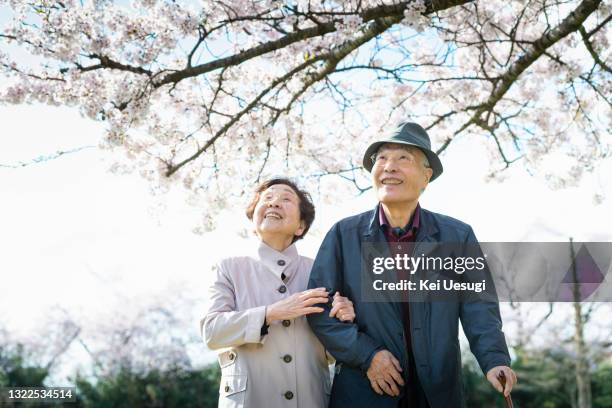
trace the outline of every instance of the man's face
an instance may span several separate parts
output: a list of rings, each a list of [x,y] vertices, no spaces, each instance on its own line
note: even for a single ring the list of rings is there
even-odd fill
[[[371,173],[373,186],[379,201],[386,204],[393,204],[417,201],[421,193],[428,183],[433,173],[432,169],[425,166],[426,158],[423,152],[416,147],[390,143],[385,143],[378,150]]]
[[[276,184],[261,192],[253,214],[253,220],[257,234],[262,238],[273,235],[278,234],[286,236],[298,236],[302,234],[304,230],[304,224],[300,219],[299,198],[294,190],[289,186],[282,184]]]

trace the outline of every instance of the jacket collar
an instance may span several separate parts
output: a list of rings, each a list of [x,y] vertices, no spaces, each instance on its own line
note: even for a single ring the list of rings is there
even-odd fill
[[[297,264],[299,256],[295,243],[286,248],[284,251],[280,252],[269,246],[265,242],[261,241],[257,250],[258,259],[280,279],[283,272],[289,277],[290,275],[289,268]]]
[[[419,227],[416,238],[416,241],[432,241],[431,237],[438,232],[438,228],[433,219],[428,211],[421,208]],[[364,236],[377,237],[380,232],[383,242],[385,240],[380,225],[379,217],[380,203],[378,203],[374,209],[370,213],[369,221],[363,234]]]

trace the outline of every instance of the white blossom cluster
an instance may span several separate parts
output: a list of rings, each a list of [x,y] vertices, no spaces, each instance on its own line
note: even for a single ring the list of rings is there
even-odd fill
[[[415,0],[415,1],[408,3],[404,11],[404,18],[403,23],[409,27],[413,28],[418,32],[422,32],[426,29],[429,22],[429,19],[424,16],[426,8],[425,0]]]
[[[564,21],[581,2],[573,1],[553,5],[547,0],[527,2],[498,0],[467,2],[430,13],[433,2],[422,0],[401,1],[353,0],[343,2],[252,0],[205,1],[188,3],[159,0],[135,0],[129,3],[106,1],[1,1],[0,6],[12,14],[8,23],[0,27],[0,102],[14,104],[37,102],[77,107],[89,119],[104,121],[108,132],[99,146],[118,152],[113,172],[137,172],[150,181],[153,191],[163,193],[174,187],[185,188],[188,198],[204,208],[203,229],[214,227],[215,216],[221,208],[241,205],[255,182],[273,174],[293,175],[323,199],[350,192],[350,187],[367,188],[367,180],[360,169],[363,147],[399,120],[411,119],[428,127],[435,148],[450,144],[455,137],[466,135],[490,147],[493,176],[515,160],[559,186],[575,183],[585,171],[593,170],[598,160],[611,155],[610,141],[612,80],[602,65],[610,67],[609,26],[600,24],[611,14],[610,5],[602,1],[583,23],[591,51],[577,30],[556,41],[517,75],[511,75],[534,52],[532,44],[557,27],[563,28]],[[551,174],[541,168],[542,158],[553,153],[570,157],[570,171]]]

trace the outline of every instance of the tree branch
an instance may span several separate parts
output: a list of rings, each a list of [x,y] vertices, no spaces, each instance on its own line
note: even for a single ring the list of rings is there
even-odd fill
[[[269,86],[257,95],[248,105],[235,115],[220,129],[200,148],[192,155],[175,165],[169,165],[165,175],[168,177],[175,173],[179,168],[192,161],[208,150],[216,141],[220,137],[224,134],[247,113],[253,108],[271,91],[280,84],[288,80],[296,74],[320,59],[321,58],[313,58],[297,66],[289,72],[273,81],[270,86]]]
[[[154,87],[160,87],[166,84],[177,82],[184,79],[201,75],[223,67],[238,65],[248,60],[271,52],[275,50],[284,48],[290,45],[307,39],[321,36],[336,31],[335,22],[327,22],[308,28],[295,31],[279,39],[262,44],[228,57],[219,59],[171,73],[154,83]],[[404,10],[409,3],[413,2],[413,0],[399,3],[392,6],[380,6],[365,10],[360,15],[365,23],[378,18],[394,17],[402,19]],[[470,2],[472,0],[429,0],[426,4],[426,15],[452,7]]]
[[[582,25],[578,28],[586,48],[592,57],[595,62],[603,69],[609,73],[612,73],[612,69],[605,64],[600,58],[596,51],[593,48],[588,38],[589,38],[584,27]]]
[[[58,151],[50,155],[42,155],[33,159],[28,162],[20,162],[16,164],[0,164],[0,168],[20,168],[28,166],[34,164],[45,162],[56,159],[64,155],[78,152],[86,149],[95,148],[96,146],[91,145],[87,145],[63,151]]]
[[[455,136],[474,124],[479,126],[487,121],[481,117],[483,113],[492,111],[495,106],[504,96],[521,75],[526,70],[553,45],[570,34],[579,30],[583,23],[601,4],[602,0],[583,0],[558,26],[546,32],[528,48],[524,54],[510,66],[508,70],[501,76],[499,81],[492,91],[488,99],[478,107],[470,119],[459,128],[454,134]],[[442,152],[449,145],[452,138],[449,138],[438,151],[438,153]]]

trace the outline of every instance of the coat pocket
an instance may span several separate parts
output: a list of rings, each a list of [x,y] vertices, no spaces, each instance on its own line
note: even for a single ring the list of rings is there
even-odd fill
[[[219,395],[219,407],[243,407],[245,403],[245,399],[247,387],[247,375],[222,375],[220,384]]]
[[[223,371],[224,372],[229,371],[227,370],[223,370],[227,367],[231,367],[229,366],[235,365],[236,362],[238,357],[237,352],[233,349],[229,349],[218,354],[218,360],[220,367]]]

